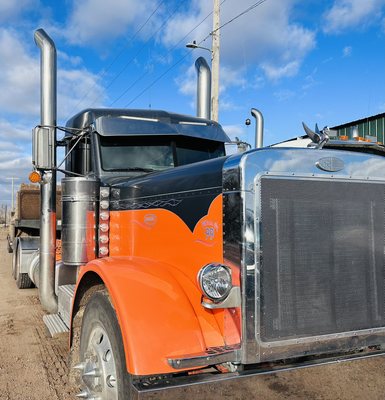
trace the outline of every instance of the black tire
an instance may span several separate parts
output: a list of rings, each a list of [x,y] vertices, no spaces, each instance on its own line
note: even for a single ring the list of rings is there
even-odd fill
[[[20,245],[17,245],[16,250],[14,256],[15,262],[14,266],[15,270],[15,274],[14,279],[15,277],[17,287],[20,289],[26,289],[31,288],[34,286],[32,282],[27,273],[21,273],[20,270]]]
[[[11,245],[11,239],[10,235],[7,235],[7,249],[8,253],[13,253],[13,249]]]
[[[105,290],[101,290],[94,293],[90,298],[86,306],[83,317],[80,336],[79,361],[83,363],[82,374],[82,387],[91,397],[94,396],[101,399],[128,400],[132,398],[131,393],[131,379],[126,368],[125,356],[120,328],[117,319],[115,311],[111,304],[108,294]],[[97,377],[84,376],[84,375],[95,369],[103,372]],[[113,363],[115,369],[110,369]],[[103,351],[102,355],[99,351]]]
[[[13,251],[15,248],[17,238],[16,237],[16,232],[14,223],[10,223],[8,232],[7,237],[7,249],[9,253],[13,253]]]
[[[12,257],[12,276],[15,280],[16,278],[16,257],[18,244],[18,240],[16,239],[15,238],[14,245],[14,249]]]

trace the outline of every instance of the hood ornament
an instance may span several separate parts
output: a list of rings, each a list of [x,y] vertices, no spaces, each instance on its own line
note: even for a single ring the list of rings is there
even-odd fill
[[[303,127],[306,133],[313,143],[309,146],[316,148],[317,149],[322,149],[323,146],[328,142],[330,138],[329,135],[330,129],[327,127],[325,127],[320,131],[317,124],[315,126],[315,131],[312,131],[303,121],[302,123]]]

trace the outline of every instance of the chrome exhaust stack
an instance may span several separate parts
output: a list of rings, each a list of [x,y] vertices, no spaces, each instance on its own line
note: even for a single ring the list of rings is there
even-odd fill
[[[206,119],[210,119],[211,113],[211,73],[210,68],[207,62],[204,57],[200,57],[195,61],[195,66],[197,73],[197,116]]]
[[[56,235],[56,127],[57,98],[56,89],[56,51],[55,44],[43,29],[38,29],[34,36],[35,42],[41,51],[41,67],[40,71],[41,91],[41,120],[40,127],[35,128],[34,139],[34,164],[41,174],[41,184],[40,188],[41,200],[40,245],[39,280],[39,295],[42,306],[48,313],[56,313],[58,306],[57,297],[55,293]]]
[[[255,148],[262,148],[263,146],[264,125],[264,121],[262,113],[258,110],[252,107],[251,111],[251,115],[256,119],[255,138]]]

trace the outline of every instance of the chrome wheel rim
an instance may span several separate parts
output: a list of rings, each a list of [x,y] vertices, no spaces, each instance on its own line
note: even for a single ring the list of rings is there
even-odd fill
[[[114,400],[118,398],[116,364],[110,340],[107,333],[103,327],[98,324],[93,327],[90,333],[85,353],[84,354],[82,378],[85,388],[81,397],[96,400]]]

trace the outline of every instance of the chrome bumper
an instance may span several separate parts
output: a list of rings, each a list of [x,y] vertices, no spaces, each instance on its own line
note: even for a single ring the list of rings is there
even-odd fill
[[[289,363],[272,365],[271,363],[258,365],[253,369],[230,373],[223,373],[203,374],[179,377],[153,383],[147,382],[137,382],[133,384],[131,396],[132,400],[185,400],[189,399],[198,400],[222,400],[226,398],[239,399],[243,399],[258,398],[258,394],[265,383],[264,376],[281,372],[338,363],[376,357],[381,356],[385,356],[385,351],[379,351],[375,352],[352,354],[351,355],[308,360],[300,363],[290,364]]]

